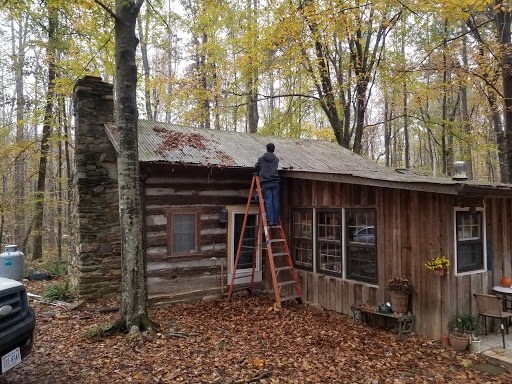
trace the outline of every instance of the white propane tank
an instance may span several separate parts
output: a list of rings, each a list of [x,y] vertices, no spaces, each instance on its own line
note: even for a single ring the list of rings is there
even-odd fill
[[[10,278],[11,279],[20,281],[23,279],[24,269],[24,254],[18,250],[18,245],[6,245],[4,252],[0,254],[0,277]]]

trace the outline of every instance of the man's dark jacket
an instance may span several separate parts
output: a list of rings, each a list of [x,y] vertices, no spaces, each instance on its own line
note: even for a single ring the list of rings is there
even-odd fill
[[[280,179],[278,172],[278,167],[279,159],[274,153],[270,152],[266,152],[259,158],[255,166],[256,170],[259,172],[260,182],[267,182]]]

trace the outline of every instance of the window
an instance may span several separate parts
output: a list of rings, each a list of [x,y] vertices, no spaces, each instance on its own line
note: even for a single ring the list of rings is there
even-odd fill
[[[376,214],[375,210],[346,210],[345,218],[346,224],[346,277],[354,280],[372,283],[377,283],[377,264],[375,240],[376,240],[375,231],[376,222],[375,218]]]
[[[341,223],[341,210],[319,210],[317,213],[317,244],[318,266],[320,271],[338,274],[342,273]]]
[[[376,221],[376,209],[293,209],[292,214],[292,250],[293,260],[295,268],[310,270],[320,273],[324,273],[365,283],[377,283]]]
[[[292,231],[293,241],[292,256],[295,267],[311,270],[313,269],[313,215],[312,208],[308,210],[297,210],[293,212],[293,227]]]
[[[198,226],[199,220],[199,213],[196,211],[172,211],[168,213],[168,249],[171,256],[179,256],[194,255],[199,253],[198,236],[199,230]]]
[[[456,218],[457,264],[457,272],[462,273],[484,269],[484,247],[483,224],[483,216],[482,211],[477,211],[472,213],[468,211],[456,211]]]

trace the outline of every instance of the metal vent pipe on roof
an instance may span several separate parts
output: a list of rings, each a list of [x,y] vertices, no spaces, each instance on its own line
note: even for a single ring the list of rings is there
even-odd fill
[[[466,163],[463,161],[455,161],[453,165],[453,169],[454,173],[452,177],[452,179],[457,180],[467,180],[468,178],[466,172]]]

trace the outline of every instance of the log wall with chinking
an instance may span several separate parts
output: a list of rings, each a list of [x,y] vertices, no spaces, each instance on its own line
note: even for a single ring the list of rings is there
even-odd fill
[[[220,272],[211,268],[211,257],[217,258],[217,265],[226,264],[227,244],[228,239],[227,224],[219,223],[219,211],[227,205],[246,204],[252,173],[248,171],[225,170],[217,168],[192,167],[153,164],[149,167],[145,165],[140,172],[144,175],[143,205],[145,210],[145,240],[147,260],[148,286],[149,295],[153,302],[182,300],[218,293]],[[185,256],[171,256],[168,247],[168,211],[173,210],[190,210],[198,210],[200,219],[199,253]]]
[[[464,206],[463,199],[455,195],[371,186],[288,178],[283,189],[283,206],[287,207],[285,222],[288,227],[292,209],[301,207],[324,208],[335,208],[374,207],[377,213],[376,243],[378,266],[378,285],[365,284],[311,271],[299,270],[304,299],[331,310],[351,315],[350,305],[365,303],[376,305],[388,301],[388,293],[385,288],[385,282],[395,276],[404,276],[411,280],[416,290],[412,297],[412,311],[417,316],[416,333],[436,338],[447,331],[447,323],[450,315],[457,311],[470,311],[477,313],[476,305],[471,294],[477,292],[491,293],[493,285],[498,284],[502,275],[511,275],[512,241],[511,225],[512,209],[512,198],[484,198],[488,256],[488,271],[484,272],[457,276],[454,269],[455,225],[455,208]],[[453,262],[448,275],[437,277],[423,265],[432,256],[433,252],[447,256]]]

